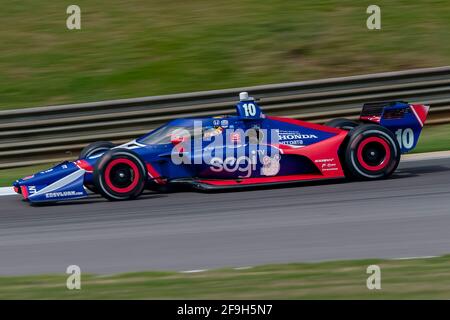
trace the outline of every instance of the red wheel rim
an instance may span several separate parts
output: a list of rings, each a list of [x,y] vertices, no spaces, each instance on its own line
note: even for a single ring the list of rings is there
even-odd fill
[[[389,144],[383,139],[378,137],[369,137],[360,143],[357,149],[357,156],[359,164],[365,169],[371,171],[378,171],[384,169],[389,163],[391,157],[391,153]],[[369,144],[378,146],[382,148],[384,152],[384,157],[379,164],[375,165],[369,164],[364,158],[367,151],[366,148]]]
[[[132,161],[128,159],[116,159],[107,164],[105,172],[105,181],[109,188],[113,191],[119,193],[127,193],[133,190],[137,185],[139,181],[140,175],[137,165]],[[129,167],[133,173],[133,180],[128,186],[124,187],[119,187],[115,185],[111,179],[111,172],[113,168],[120,164],[125,165]]]

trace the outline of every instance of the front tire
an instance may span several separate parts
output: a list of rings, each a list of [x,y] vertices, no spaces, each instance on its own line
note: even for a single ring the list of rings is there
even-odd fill
[[[106,141],[97,141],[99,142],[95,142],[88,145],[81,151],[78,159],[83,159],[102,153],[104,153],[115,147],[116,147],[116,145],[110,142]],[[97,188],[93,185],[91,184],[87,184],[85,185],[87,189],[94,193],[98,193],[98,192]]]
[[[88,145],[80,152],[79,159],[84,159],[95,155],[104,152],[106,152],[111,149],[115,147],[116,145],[110,142],[106,141],[97,141],[99,142],[95,142]]]
[[[125,149],[113,149],[104,154],[95,166],[93,179],[94,185],[101,195],[110,200],[128,200],[137,198],[142,194],[147,180],[146,176],[147,174],[145,164],[135,152]]]
[[[381,126],[372,124],[365,124],[356,128],[349,133],[349,139],[344,152],[345,165],[347,174],[356,179],[361,180],[370,180],[387,178],[395,171],[400,161],[401,152],[397,141],[393,133],[387,129]]]

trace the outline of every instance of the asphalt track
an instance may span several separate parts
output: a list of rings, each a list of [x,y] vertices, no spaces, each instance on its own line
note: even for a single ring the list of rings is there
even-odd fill
[[[394,258],[450,254],[450,159],[407,161],[401,165],[394,177],[388,180],[369,182],[335,182],[285,188],[281,187],[258,190],[217,193],[184,192],[169,194],[146,194],[139,200],[128,202],[109,202],[97,197],[92,199],[43,207],[32,207],[15,196],[0,197],[0,275],[51,273],[64,273],[68,265],[79,265],[82,271],[101,274],[147,270],[185,270],[224,267],[241,267],[259,264],[362,258]]]

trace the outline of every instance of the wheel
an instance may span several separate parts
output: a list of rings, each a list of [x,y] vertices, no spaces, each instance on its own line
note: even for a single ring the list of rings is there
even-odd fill
[[[366,124],[359,126],[349,133],[349,139],[344,151],[344,163],[346,171],[351,177],[362,180],[380,179],[388,177],[395,171],[399,163],[401,154],[399,145],[393,133],[387,129],[381,126],[373,124]]]
[[[116,145],[110,142],[104,141],[100,141],[89,144],[88,146],[87,146],[81,151],[78,159],[83,159],[87,158],[96,154],[105,152],[115,147]],[[98,193],[98,191],[95,186],[90,184],[85,184],[86,188],[90,190],[90,191],[94,193]]]
[[[341,129],[350,131],[360,125],[358,122],[343,118],[338,118],[329,121],[325,123],[325,126],[327,126]]]
[[[92,156],[99,153],[105,152],[115,147],[116,145],[110,142],[104,141],[99,141],[90,144],[84,148],[81,152],[79,156],[79,159],[84,159]]]
[[[143,192],[147,179],[147,171],[144,163],[136,153],[130,150],[124,149],[113,149],[104,154],[95,165],[93,178],[94,184],[99,193],[109,200],[128,200],[136,198]]]

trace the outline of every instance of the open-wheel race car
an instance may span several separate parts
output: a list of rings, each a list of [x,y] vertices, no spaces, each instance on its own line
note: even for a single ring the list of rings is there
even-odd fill
[[[395,171],[399,163],[401,154],[411,151],[416,145],[429,110],[428,106],[399,101],[368,103],[363,106],[358,122],[345,119],[334,119],[323,125],[282,117],[264,115],[256,100],[243,91],[236,106],[237,114],[213,117],[176,119],[128,143],[117,146],[110,142],[94,142],[83,149],[78,160],[63,162],[45,171],[18,180],[13,184],[14,190],[31,203],[43,203],[84,198],[95,192],[110,200],[126,200],[138,198],[145,189],[168,191],[178,186],[188,186],[204,190],[343,178],[368,180],[387,178]]]

